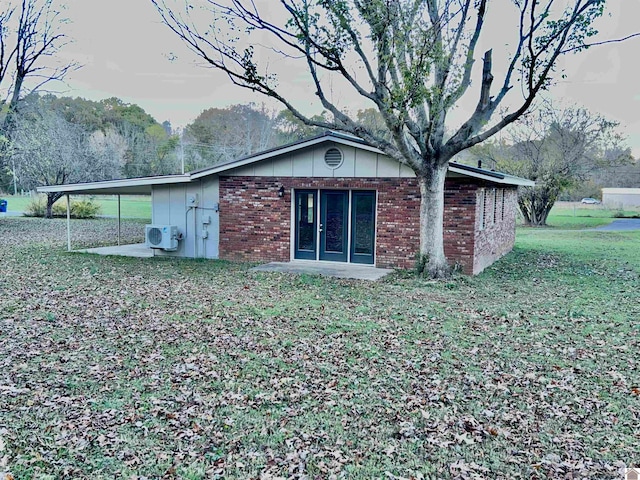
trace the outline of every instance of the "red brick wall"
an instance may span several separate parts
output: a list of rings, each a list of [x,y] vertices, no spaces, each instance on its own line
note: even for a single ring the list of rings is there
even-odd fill
[[[220,206],[219,219],[220,223],[219,258],[223,259],[247,261],[288,261],[290,257],[290,195],[288,191],[284,198],[278,197],[278,189],[282,184],[278,178],[252,177],[220,177]]]
[[[367,179],[335,178],[247,177],[220,177],[220,233],[219,256],[224,259],[250,261],[289,261],[290,254],[291,189],[360,189],[377,191],[376,266],[410,268],[414,265],[415,255],[419,247],[419,219],[420,197],[415,179],[401,179],[373,178]],[[286,193],[284,198],[278,198],[277,191],[281,185],[285,187]]]
[[[247,261],[289,261],[290,254],[291,189],[364,189],[377,191],[376,266],[383,267],[412,268],[419,248],[419,225],[420,195],[416,180],[411,178],[302,178],[280,177],[220,177],[220,258]],[[445,253],[450,262],[459,264],[467,274],[474,273],[476,268],[474,258],[474,239],[489,240],[486,230],[482,236],[475,236],[477,185],[461,179],[447,179],[445,190],[444,237]],[[286,193],[284,198],[278,198],[277,191],[281,185],[285,187]]]
[[[481,204],[480,197],[483,191],[480,187],[477,192],[478,201],[475,226],[475,251],[472,274],[477,274],[510,251],[513,247],[515,240],[515,225],[517,205],[517,188],[502,188],[488,186],[484,188],[485,195],[484,210],[484,226],[482,221],[483,217],[480,212]]]
[[[476,216],[476,198],[478,185],[462,179],[447,179],[445,185],[444,240],[445,255],[451,264],[457,264],[467,274],[473,274],[474,254],[474,240]]]

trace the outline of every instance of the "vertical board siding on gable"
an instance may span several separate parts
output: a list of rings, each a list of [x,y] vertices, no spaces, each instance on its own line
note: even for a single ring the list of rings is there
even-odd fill
[[[420,192],[415,178],[303,178],[281,177],[220,177],[220,258],[247,261],[289,261],[291,232],[291,189],[361,189],[377,191],[376,266],[412,269],[419,246]],[[515,235],[515,189],[509,189],[506,193],[507,210],[504,221],[499,221],[480,232],[478,228],[477,196],[479,185],[467,179],[449,178],[445,185],[444,239],[445,254],[451,263],[460,265],[465,273],[477,273],[512,248]],[[277,191],[282,184],[286,191],[285,198],[278,198]]]
[[[287,154],[280,157],[276,159],[272,160],[273,164],[273,175],[277,177],[279,176],[284,177],[289,177],[293,176],[293,163],[291,154]]]
[[[312,151],[302,151],[291,154],[293,177],[312,177],[314,174],[313,154]],[[276,158],[273,162],[277,162],[281,161],[281,158]]]
[[[268,160],[261,162],[256,163],[254,166],[253,175],[256,176],[274,176],[274,165],[273,160],[269,159]]]
[[[291,153],[285,154],[250,165],[239,167],[224,173],[225,176],[289,177],[332,178],[415,178],[415,173],[408,167],[384,155],[344,145],[326,145],[322,147],[311,148]],[[343,161],[340,167],[334,169],[329,167],[325,164],[324,155],[329,148],[336,148],[343,153]]]
[[[376,173],[376,177],[383,178],[398,178],[400,175],[400,163],[395,160],[383,155],[378,155],[377,169]]]
[[[364,150],[358,150],[356,154],[354,169],[354,177],[375,177],[377,168],[377,155],[376,153]]]

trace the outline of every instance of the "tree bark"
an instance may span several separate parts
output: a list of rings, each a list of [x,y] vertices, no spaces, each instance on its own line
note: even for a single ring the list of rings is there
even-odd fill
[[[559,193],[559,189],[551,189],[543,187],[534,187],[532,188],[521,188],[518,198],[518,205],[526,226],[546,226],[546,222],[549,214],[554,205]]]
[[[448,165],[446,163],[427,171],[424,175],[418,176],[421,195],[420,222],[420,258],[418,264],[422,273],[431,278],[444,278],[451,272],[444,253],[443,223],[444,215],[444,191],[445,179]]]
[[[53,218],[53,214],[52,209],[55,202],[61,198],[63,194],[61,193],[55,192],[57,193],[47,193],[47,201],[45,217],[50,219]]]
[[[16,77],[13,93],[10,101],[4,118],[2,124],[2,129],[7,137],[11,138],[11,135],[13,131],[14,123],[14,118],[16,114],[20,97],[20,93],[24,79],[21,75]]]

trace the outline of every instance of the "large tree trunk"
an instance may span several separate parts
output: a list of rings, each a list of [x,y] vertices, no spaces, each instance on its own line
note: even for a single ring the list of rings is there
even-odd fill
[[[11,138],[14,128],[15,118],[20,98],[20,92],[25,78],[21,76],[17,76],[14,83],[13,93],[4,117],[1,128],[7,138]]]
[[[518,206],[524,220],[525,225],[530,226],[546,226],[547,219],[550,212],[554,205],[559,193],[559,189],[555,188],[550,188],[543,186],[537,186],[535,187],[525,187],[520,189],[518,196]]]
[[[419,270],[426,275],[432,278],[444,278],[451,272],[444,253],[443,223],[444,213],[444,186],[448,165],[444,164],[433,169],[418,177],[421,195],[420,222],[420,258],[418,262]]]
[[[47,193],[47,202],[46,209],[45,218],[53,218],[53,214],[52,209],[55,202],[62,197],[62,193],[57,192],[55,193]]]

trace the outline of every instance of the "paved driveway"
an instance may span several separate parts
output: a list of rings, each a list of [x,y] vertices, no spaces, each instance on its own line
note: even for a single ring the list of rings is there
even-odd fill
[[[593,230],[604,231],[623,231],[640,230],[640,219],[634,218],[627,219],[616,219],[611,223],[607,225],[601,226],[593,229]]]
[[[12,217],[23,216],[23,212],[12,211],[8,211],[6,212],[0,212],[0,217]]]

